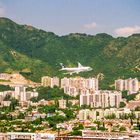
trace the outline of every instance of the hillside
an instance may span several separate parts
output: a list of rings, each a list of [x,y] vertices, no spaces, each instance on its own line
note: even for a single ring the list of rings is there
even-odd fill
[[[88,65],[92,67],[93,71],[86,73],[81,73],[80,76],[95,76],[99,73],[104,73],[104,80],[102,80],[101,85],[104,88],[115,81],[113,80],[120,77],[122,78],[133,77],[138,77],[140,80],[140,70],[139,72],[140,64],[140,34],[135,34],[126,38],[121,37],[115,38],[109,35],[104,33],[98,34],[94,36],[90,35],[76,33],[60,37],[50,32],[46,32],[27,25],[20,25],[6,18],[0,18],[0,72],[6,72],[10,73],[15,72],[19,72],[28,78],[35,81],[39,81],[41,76],[45,75],[56,76],[65,76],[59,71],[60,67],[59,62],[63,63],[68,66],[76,66],[79,60],[83,65]]]

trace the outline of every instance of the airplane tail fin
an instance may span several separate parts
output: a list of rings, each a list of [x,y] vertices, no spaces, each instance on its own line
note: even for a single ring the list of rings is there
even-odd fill
[[[62,63],[59,64],[62,66],[60,67],[65,68],[64,64]]]
[[[83,67],[79,62],[78,63],[78,67]]]

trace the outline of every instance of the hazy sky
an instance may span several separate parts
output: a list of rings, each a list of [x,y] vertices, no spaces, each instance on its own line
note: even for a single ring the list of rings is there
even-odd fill
[[[7,17],[21,24],[28,24],[47,31],[51,31],[59,35],[63,35],[71,33],[79,32],[80,33],[95,34],[104,32],[116,36],[127,36],[133,33],[140,33],[140,0],[0,0],[0,17]]]

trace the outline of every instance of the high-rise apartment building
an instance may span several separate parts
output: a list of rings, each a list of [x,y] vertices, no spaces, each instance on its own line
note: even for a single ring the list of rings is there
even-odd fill
[[[59,87],[59,78],[57,77],[52,77],[54,78],[47,76],[43,76],[45,77],[42,77],[41,81],[41,85],[44,86],[48,86],[52,87],[57,86]]]
[[[26,101],[26,87],[22,85],[19,85],[15,86],[14,98],[19,100],[22,101]]]
[[[126,80],[121,79],[115,80],[115,89],[118,90],[122,91],[126,90],[129,91],[130,94],[135,93],[137,93],[139,90],[139,83],[137,78],[131,79],[133,78],[128,78],[130,79],[124,79]]]
[[[98,79],[94,78],[89,78],[77,77],[71,78],[63,77],[65,78],[61,79],[61,88],[72,86],[70,87],[74,87],[78,89],[84,89],[82,88],[91,89],[98,90]]]
[[[68,94],[70,96],[76,97],[79,93],[77,89],[74,87],[69,87],[71,86],[67,87],[64,87],[64,93]]]
[[[88,89],[86,92],[86,89],[84,93],[82,90],[82,93],[80,95],[80,106],[85,105],[90,105],[92,107],[99,108],[99,107],[103,108],[110,107],[119,107],[119,105],[122,99],[122,96],[120,92],[118,91],[111,91],[105,90],[90,92]]]
[[[26,86],[22,85],[16,85],[15,87],[15,91],[13,92],[12,97],[15,97],[13,98],[17,99],[22,102],[30,100],[32,97],[37,97],[38,96],[38,92],[34,91],[30,92],[32,91],[26,91]]]

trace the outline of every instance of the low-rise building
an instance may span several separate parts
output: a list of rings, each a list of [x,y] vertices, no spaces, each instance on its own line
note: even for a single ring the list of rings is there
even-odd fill
[[[2,101],[1,104],[1,106],[5,107],[4,106],[6,107],[10,106],[11,102],[12,101]]]
[[[33,121],[37,119],[38,118],[45,118],[47,115],[44,113],[42,113],[42,114],[36,111],[32,111],[32,113],[31,114],[27,114],[25,117],[25,121]]]
[[[10,132],[6,133],[6,137],[5,135],[6,140],[16,139],[20,140],[18,139],[22,140],[20,139],[25,140],[47,140],[45,139],[55,140],[55,136],[56,138],[55,134],[47,133],[29,133],[23,132],[25,133],[21,132]]]
[[[0,79],[3,80],[9,80],[11,78],[11,74],[5,73],[0,73]]]
[[[64,109],[66,108],[66,100],[62,99],[60,100],[58,100],[59,106],[59,108]]]
[[[79,100],[68,100],[68,104],[69,102],[72,106],[75,105],[79,105]]]
[[[136,107],[140,107],[140,100],[133,100],[129,101],[126,105],[126,108],[133,109],[133,111]]]
[[[50,105],[55,105],[55,101],[54,100],[50,100],[48,101],[43,99],[37,102],[39,103],[37,104],[45,106],[45,105],[52,106]]]
[[[115,115],[116,120],[117,119],[121,119],[123,115],[124,116],[129,114],[133,114],[131,113],[135,114],[136,118],[139,118],[140,116],[140,111],[133,111],[129,109],[125,108],[123,109],[112,108],[108,109],[91,109],[93,110],[89,109],[84,109],[80,110],[77,116],[77,117],[80,121],[85,120],[93,120],[91,121],[106,119],[110,116]]]

